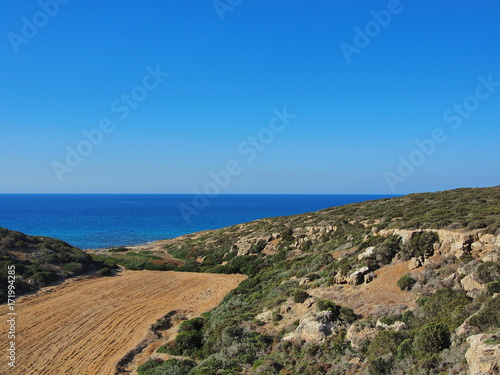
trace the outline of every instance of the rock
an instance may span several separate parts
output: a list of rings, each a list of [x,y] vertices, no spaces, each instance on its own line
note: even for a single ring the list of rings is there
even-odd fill
[[[412,270],[416,269],[422,266],[422,263],[420,259],[415,257],[413,258],[411,258],[409,263],[408,266],[409,269]]]
[[[286,302],[280,306],[280,312],[281,314],[285,314],[291,311],[292,311],[293,307],[293,302]]]
[[[373,255],[374,251],[375,251],[375,247],[373,245],[372,247],[368,247],[364,252],[358,255],[358,260],[361,260],[372,255]]]
[[[404,322],[398,321],[394,322],[392,325],[388,325],[384,323],[383,323],[379,320],[381,319],[377,320],[376,327],[380,329],[387,330],[392,330],[399,331],[404,330],[408,328],[406,324]]]
[[[271,322],[272,321],[273,313],[272,311],[264,311],[256,316],[255,319],[259,320],[260,321],[267,322]]]
[[[369,272],[369,268],[367,267],[363,267],[353,272],[348,278],[348,284],[353,285],[358,285],[363,283],[364,281],[364,276]]]
[[[500,373],[500,331],[495,334],[483,334],[470,336],[467,340],[471,347],[467,350],[465,357],[469,366],[469,375],[495,375]]]
[[[310,279],[306,277],[307,278],[302,278],[299,282],[299,286],[304,285],[311,282],[311,280]]]
[[[240,256],[249,254],[249,252],[252,246],[252,243],[248,241],[241,239],[234,245],[234,248],[236,248],[238,252],[237,251],[237,256]]]
[[[307,315],[301,319],[298,327],[292,332],[282,338],[282,341],[297,340],[303,340],[309,342],[322,342],[329,336],[330,336],[340,327],[340,323],[334,321],[332,311],[323,311],[318,313]]]
[[[365,275],[364,276],[364,283],[368,284],[369,283],[373,280],[376,276],[374,272],[371,272]]]
[[[473,297],[478,295],[478,294],[484,290],[485,286],[485,285],[481,283],[475,278],[474,274],[470,274],[462,279],[460,282],[462,286],[463,289],[468,292],[467,294]]]
[[[316,301],[316,298],[315,297],[311,297],[307,299],[306,299],[303,303],[306,308],[310,308]]]
[[[334,278],[335,283],[339,284],[343,284],[347,283],[348,279],[347,281],[346,275],[345,277],[341,272],[342,271],[338,271]]]

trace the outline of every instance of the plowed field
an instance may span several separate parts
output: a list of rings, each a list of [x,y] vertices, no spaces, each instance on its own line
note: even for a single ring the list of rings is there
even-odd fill
[[[15,369],[10,369],[7,365],[6,351],[7,347],[7,305],[0,306],[0,312],[3,318],[0,327],[0,333],[2,352],[0,367],[0,373],[26,375],[114,375],[116,363],[143,339],[154,322],[172,310],[183,310],[199,314],[215,307],[227,293],[236,287],[246,277],[241,275],[221,275],[190,273],[139,271],[123,271],[117,276],[71,282],[47,289],[38,294],[19,298],[16,307],[16,348],[17,364]]]

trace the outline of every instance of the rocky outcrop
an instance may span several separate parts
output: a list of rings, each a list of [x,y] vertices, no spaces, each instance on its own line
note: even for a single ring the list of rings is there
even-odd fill
[[[421,267],[422,265],[422,260],[418,258],[414,257],[415,258],[411,258],[408,265],[409,270],[413,270]]]
[[[443,254],[451,254],[459,258],[467,254],[471,254],[477,259],[482,258],[491,253],[497,252],[500,248],[500,236],[496,236],[491,234],[483,234],[478,231],[464,232],[441,229],[408,230],[404,229],[385,229],[380,231],[376,234],[387,237],[393,234],[401,236],[403,244],[407,243],[417,232],[428,231],[436,232],[441,240],[435,244],[435,250]]]
[[[318,313],[306,315],[301,319],[298,327],[292,332],[282,338],[282,341],[297,340],[303,340],[309,342],[321,342],[336,332],[341,325],[340,322],[334,320],[334,317],[331,311],[323,311]]]
[[[375,246],[371,246],[373,247],[367,247],[365,251],[358,255],[358,260],[361,260],[374,254],[375,248],[376,250]]]
[[[495,334],[483,334],[470,336],[467,341],[470,346],[465,355],[469,368],[469,375],[496,375],[500,373],[500,331]]]
[[[386,324],[378,320],[375,327],[384,330],[392,330],[399,331],[404,330],[408,328],[406,324],[404,322],[398,321],[395,322],[391,325]]]
[[[460,281],[462,287],[467,293],[470,297],[474,297],[478,295],[484,290],[485,286],[485,285],[480,282],[475,275],[476,274],[470,274],[466,276]]]
[[[359,285],[365,282],[365,275],[367,275],[370,271],[368,267],[363,267],[359,269],[350,274],[348,278],[348,284],[355,286],[355,285]]]

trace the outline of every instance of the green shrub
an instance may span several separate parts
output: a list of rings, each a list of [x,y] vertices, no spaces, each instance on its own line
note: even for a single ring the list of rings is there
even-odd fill
[[[112,274],[111,270],[109,268],[105,267],[97,271],[96,274],[99,276],[111,276]]]
[[[84,266],[80,263],[75,262],[71,262],[63,265],[62,268],[66,271],[70,273],[77,274],[81,273],[84,268]]]
[[[492,328],[496,328],[500,327],[500,296],[496,296],[485,303],[484,307],[476,314],[471,317],[469,321],[469,324],[480,329],[480,331],[484,332]]]
[[[48,284],[59,279],[60,277],[59,275],[53,272],[48,271],[44,271],[42,272],[36,272],[32,277],[34,280],[43,285]]]
[[[399,347],[406,337],[400,332],[391,330],[379,332],[369,344],[367,354],[369,367],[368,367],[370,374],[388,374],[390,371]]]
[[[186,375],[196,366],[195,362],[188,360],[170,359],[164,362],[160,360],[151,360],[147,362],[142,365],[136,370],[139,375]]]
[[[352,323],[358,319],[358,317],[357,317],[352,309],[344,306],[343,305],[340,309],[339,314],[341,319],[344,320],[349,323]]]
[[[438,353],[445,349],[449,347],[451,343],[450,338],[450,332],[448,328],[445,324],[441,323],[430,323],[423,326],[418,332],[415,338],[414,345],[417,350],[425,355],[434,354]]]
[[[412,257],[426,257],[430,256],[434,254],[434,244],[439,241],[439,237],[436,232],[428,231],[424,231],[413,234],[414,235],[407,244],[403,247],[402,252],[402,256],[404,260],[408,260]]]
[[[500,278],[498,278],[494,281],[490,282],[486,284],[486,288],[485,291],[486,295],[492,296],[496,293],[500,293]]]
[[[410,274],[406,274],[402,276],[401,277],[397,282],[397,286],[402,290],[405,291],[409,291],[415,285],[416,281]]]
[[[303,291],[297,291],[294,295],[294,302],[297,303],[302,303],[306,301],[310,296],[307,292]]]
[[[500,278],[500,264],[492,261],[487,261],[489,262],[484,262],[479,265],[476,271],[477,275],[479,279],[483,284],[495,281],[498,278]]]
[[[320,311],[329,311],[334,312],[337,316],[341,307],[337,305],[333,302],[329,300],[322,299],[318,299],[317,302],[317,310]]]

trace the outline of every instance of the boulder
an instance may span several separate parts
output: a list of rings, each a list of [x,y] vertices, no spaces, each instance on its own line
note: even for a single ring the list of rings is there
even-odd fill
[[[307,284],[311,282],[310,278],[304,277],[306,278],[302,278],[299,282],[299,286]]]
[[[348,278],[348,284],[353,285],[359,285],[363,283],[364,281],[364,276],[369,272],[369,268],[367,267],[363,267],[353,272]]]
[[[375,248],[374,246],[370,247],[367,247],[365,251],[358,255],[358,260],[361,260],[374,254]]]
[[[341,271],[338,271],[334,278],[335,283],[339,284],[343,284],[347,283],[348,280],[347,280],[346,276],[343,275]]]
[[[414,257],[412,258],[411,258],[409,263],[408,266],[409,269],[412,270],[416,269],[422,266],[422,263],[420,259],[415,257]]]
[[[484,290],[485,286],[485,285],[479,282],[474,275],[475,274],[470,274],[462,279],[460,282],[462,286],[462,287],[467,293],[469,295],[473,297],[478,295],[478,294]]]
[[[500,373],[500,331],[495,334],[482,334],[470,336],[467,340],[471,347],[467,350],[465,357],[469,366],[469,375],[496,375]]]
[[[299,340],[303,340],[309,342],[322,342],[329,336],[336,332],[340,326],[339,322],[334,321],[334,317],[332,311],[323,311],[318,313],[306,315],[301,319],[298,327],[292,332],[282,338],[282,341]]]

